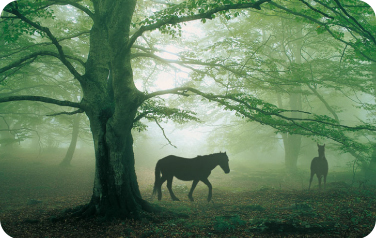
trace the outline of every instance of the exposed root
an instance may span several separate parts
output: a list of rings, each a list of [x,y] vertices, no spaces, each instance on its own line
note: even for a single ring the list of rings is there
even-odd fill
[[[166,219],[185,218],[190,217],[186,214],[182,213],[173,212],[165,208],[159,206],[155,204],[152,204],[144,200],[140,201],[141,208],[137,211],[121,211],[117,209],[103,207],[98,210],[96,206],[93,202],[70,209],[66,209],[62,211],[60,216],[56,217],[52,217],[49,219],[53,222],[58,222],[62,221],[66,219],[88,219],[93,218],[98,220],[101,222],[111,221],[115,219],[121,219],[148,220],[154,222],[158,222],[161,218]]]

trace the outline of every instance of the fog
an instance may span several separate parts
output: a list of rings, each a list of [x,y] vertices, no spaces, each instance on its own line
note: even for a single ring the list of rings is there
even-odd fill
[[[375,22],[373,9],[359,1],[201,1],[89,1],[38,1],[20,0],[3,9],[0,24],[0,117],[0,220],[7,234],[17,237],[255,237],[306,236],[360,237],[369,234],[376,219],[376,119],[376,59]]]

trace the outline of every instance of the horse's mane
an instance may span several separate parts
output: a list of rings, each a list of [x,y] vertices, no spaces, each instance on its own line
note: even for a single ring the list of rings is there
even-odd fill
[[[221,154],[219,153],[212,153],[214,154],[202,155],[198,155],[194,158],[200,159],[204,159],[204,157],[207,158],[209,158],[215,155]]]

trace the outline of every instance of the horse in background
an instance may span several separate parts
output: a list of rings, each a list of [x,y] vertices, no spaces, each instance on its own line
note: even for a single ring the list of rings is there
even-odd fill
[[[207,201],[209,202],[212,197],[212,186],[208,179],[209,175],[210,175],[212,170],[218,165],[221,167],[226,174],[230,172],[229,164],[229,160],[226,152],[222,153],[221,152],[208,155],[201,156],[197,156],[196,158],[189,159],[176,156],[170,155],[159,160],[156,165],[155,170],[155,180],[153,192],[153,196],[157,191],[158,195],[158,200],[161,200],[162,196],[161,186],[167,179],[167,187],[169,191],[171,197],[173,201],[180,201],[174,194],[172,190],[172,183],[173,177],[177,178],[184,181],[189,181],[193,180],[192,186],[188,195],[189,199],[194,202],[192,195],[195,188],[198,182],[201,181],[208,186],[209,190]],[[162,175],[160,178],[160,173]]]
[[[319,184],[319,188],[321,191],[321,182],[322,176],[324,179],[324,189],[326,185],[326,179],[328,172],[328,163],[325,157],[325,144],[321,146],[317,142],[319,156],[314,158],[313,159],[311,163],[310,170],[311,171],[310,178],[309,188],[310,190],[312,180],[315,173],[317,177]]]

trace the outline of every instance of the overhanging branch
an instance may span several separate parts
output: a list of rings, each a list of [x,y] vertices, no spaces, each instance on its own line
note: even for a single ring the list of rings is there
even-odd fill
[[[41,102],[58,105],[61,106],[65,106],[77,108],[84,110],[82,104],[74,102],[68,101],[59,100],[42,96],[36,96],[23,95],[19,96],[14,96],[4,97],[0,97],[0,103],[10,102],[15,101],[34,101]]]
[[[177,17],[179,16],[172,16],[164,20],[160,20],[155,23],[143,26],[142,26],[133,34],[128,43],[125,49],[129,50],[137,39],[145,32],[155,30],[165,25],[169,25],[170,24],[174,25],[180,23],[192,21],[202,19],[213,19],[212,15],[219,12],[229,10],[235,9],[239,9],[254,8],[259,10],[262,8],[259,6],[266,2],[268,2],[271,0],[261,0],[251,3],[242,3],[227,5],[222,6],[214,8],[203,13],[193,15],[185,16]]]
[[[218,95],[205,93],[193,88],[189,87],[180,87],[172,89],[158,91],[145,95],[145,100],[149,99],[153,97],[168,94],[176,94],[180,95],[189,96],[188,92],[191,92],[197,95],[199,95],[211,101],[215,101],[231,110],[235,111],[252,120],[255,120],[256,116],[251,113],[256,112],[263,115],[276,117],[284,121],[293,123],[297,126],[302,127],[299,123],[318,123],[327,125],[333,128],[341,128],[353,131],[363,130],[376,131],[376,127],[366,126],[357,126],[353,127],[340,124],[336,121],[334,122],[321,120],[316,118],[301,118],[289,117],[281,114],[288,112],[297,112],[315,116],[318,116],[309,112],[293,110],[280,109],[276,107],[271,109],[265,109],[255,106],[253,106],[244,100],[240,99],[235,95]],[[256,120],[261,123],[270,125],[267,121]],[[232,104],[229,102],[236,102],[237,104]],[[248,110],[246,111],[241,107],[244,107]]]

